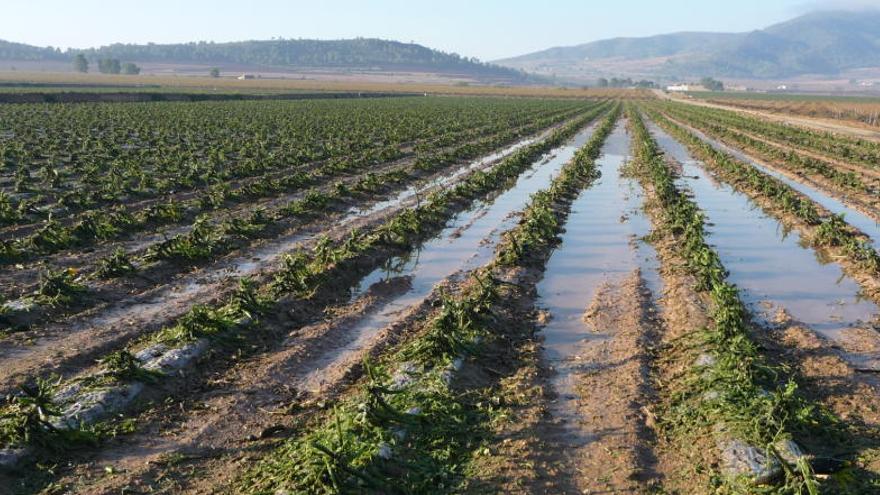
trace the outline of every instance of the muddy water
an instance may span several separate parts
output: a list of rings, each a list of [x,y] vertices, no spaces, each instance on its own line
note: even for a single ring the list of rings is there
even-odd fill
[[[35,365],[32,360],[51,355],[67,355],[74,356],[99,348],[112,347],[142,332],[142,328],[155,322],[178,317],[194,303],[206,301],[215,296],[226,279],[254,275],[263,270],[269,269],[285,254],[299,247],[314,237],[315,233],[306,231],[269,240],[240,257],[221,262],[207,269],[185,276],[150,293],[116,302],[98,312],[66,324],[63,335],[52,334],[21,347],[13,341],[0,341],[0,359],[7,365],[0,377],[28,370]],[[373,214],[380,214],[411,202],[432,187],[455,183],[463,174],[450,172],[437,180],[409,189],[407,193],[396,196],[393,201],[382,202],[381,208],[375,207],[365,211],[352,211],[339,220],[336,226],[346,226]],[[467,164],[463,167],[470,170],[486,167],[534,141],[534,138],[527,138],[483,158]],[[80,332],[84,335],[81,340],[73,337]],[[63,338],[63,345],[58,343]]]
[[[316,391],[321,389],[326,369],[337,363],[345,362],[369,346],[380,330],[397,320],[410,309],[424,301],[438,283],[460,271],[477,267],[490,260],[502,232],[514,227],[519,217],[515,214],[527,205],[531,194],[547,187],[562,167],[587,140],[594,130],[595,124],[580,132],[571,140],[536,162],[530,170],[521,175],[514,186],[496,197],[478,203],[449,222],[442,232],[406,257],[397,258],[365,277],[353,292],[353,299],[359,297],[375,285],[394,278],[402,277],[408,280],[408,289],[384,302],[380,307],[345,330],[345,339],[342,344],[328,351],[309,364],[314,370],[304,376],[299,385],[304,390]]]
[[[607,140],[597,164],[603,176],[575,200],[561,244],[549,260],[544,277],[538,287],[539,305],[549,312],[549,321],[542,332],[544,339],[544,359],[554,368],[552,383],[558,399],[550,407],[555,420],[560,422],[570,434],[567,439],[573,446],[591,441],[591,435],[578,426],[579,418],[576,408],[576,377],[589,369],[590,363],[580,360],[578,354],[582,348],[608,337],[590,330],[583,320],[583,314],[604,282],[620,282],[638,267],[652,292],[658,295],[661,289],[656,254],[651,246],[639,240],[650,232],[650,224],[642,211],[642,193],[639,183],[620,176],[619,169],[626,162],[631,142],[622,121]]]
[[[849,205],[845,202],[811,186],[797,181],[783,173],[760,164],[756,159],[737,149],[729,146],[708,136],[701,131],[688,127],[694,134],[718,150],[729,153],[738,159],[753,166],[759,170],[778,179],[822,206],[834,214],[844,214],[846,221],[857,228],[870,237],[875,248],[880,250],[880,224],[870,216]]]
[[[681,163],[684,169],[679,183],[693,192],[695,200],[705,213],[709,222],[710,241],[716,248],[725,266],[730,272],[729,280],[742,289],[742,297],[756,315],[767,314],[777,307],[785,308],[793,318],[806,324],[827,338],[837,339],[846,328],[864,325],[874,319],[878,309],[874,303],[861,298],[859,285],[844,274],[838,265],[818,259],[815,251],[802,245],[796,232],[786,234],[778,222],[764,213],[750,200],[727,185],[715,182],[697,161],[693,159],[685,147],[656,126],[651,124],[650,129],[663,151]]]

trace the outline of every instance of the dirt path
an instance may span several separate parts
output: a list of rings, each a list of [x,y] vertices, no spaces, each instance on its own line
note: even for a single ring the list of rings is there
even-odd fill
[[[788,115],[783,115],[726,105],[717,104],[695,99],[678,97],[658,90],[654,92],[659,98],[704,107],[732,111],[759,117],[770,121],[810,128],[816,130],[841,134],[851,137],[870,140],[880,142],[880,131],[863,128],[837,121]]]
[[[651,372],[651,382],[657,391],[656,405],[645,411],[649,424],[662,419],[654,416],[669,405],[675,393],[672,387],[690,367],[696,357],[696,352],[680,344],[709,324],[707,303],[695,290],[696,280],[684,273],[676,239],[665,234],[654,238],[654,244],[662,264],[663,293],[659,300],[661,334],[653,350],[655,358]],[[711,438],[699,437],[691,439],[686,443],[677,438],[658,435],[654,451],[657,459],[655,469],[662,477],[660,482],[667,493],[702,493],[710,483],[706,470],[695,470],[693,466],[711,466],[716,459],[714,442]],[[652,206],[649,211],[660,212]]]
[[[600,289],[584,316],[585,323],[597,338],[586,340],[576,358],[583,372],[577,377],[579,425],[588,440],[577,455],[578,486],[582,493],[638,493],[656,481],[653,431],[650,426],[651,420],[650,406],[654,393],[650,378],[651,350],[659,335],[658,316],[652,300],[652,295],[637,270],[622,281],[611,281]]]
[[[628,275],[610,282],[601,287],[584,315],[585,330],[591,332],[576,355],[576,393],[571,397],[559,397],[554,388],[555,372],[543,358],[539,341],[527,343],[520,349],[521,363],[517,373],[505,379],[501,388],[511,410],[507,421],[500,423],[495,434],[498,440],[489,447],[491,455],[484,460],[465,492],[474,494],[491,492],[524,494],[639,493],[658,488],[662,480],[674,473],[660,474],[671,465],[659,466],[654,452],[653,415],[653,350],[661,331],[658,311],[638,269]],[[538,312],[536,318],[537,330],[548,321],[546,313]],[[573,412],[571,417],[560,417],[560,406]]]

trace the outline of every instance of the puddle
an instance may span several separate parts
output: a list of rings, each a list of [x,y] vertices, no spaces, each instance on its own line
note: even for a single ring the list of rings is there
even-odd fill
[[[547,187],[552,179],[589,137],[595,128],[595,123],[579,133],[565,145],[553,150],[536,162],[530,170],[522,174],[513,187],[495,197],[487,200],[456,216],[439,235],[425,243],[406,257],[395,258],[385,266],[367,275],[353,291],[353,299],[358,298],[376,284],[396,277],[407,277],[410,285],[407,291],[388,300],[378,309],[346,329],[346,342],[320,356],[309,365],[315,370],[303,376],[299,386],[305,390],[319,390],[327,368],[335,363],[344,362],[368,346],[379,330],[399,319],[403,313],[424,301],[438,283],[460,271],[475,268],[489,261],[494,254],[495,246],[503,232],[515,226],[519,218],[516,214],[527,206],[532,194]]]
[[[768,168],[740,150],[731,147],[719,141],[692,127],[686,127],[698,137],[718,150],[729,153],[738,159],[753,166],[759,170],[778,179],[822,206],[834,214],[844,214],[846,221],[869,236],[875,249],[880,249],[880,224],[868,215],[825,193],[812,187],[794,180],[781,172]]]
[[[730,273],[729,280],[740,288],[743,300],[757,316],[766,313],[767,304],[784,307],[794,319],[803,322],[826,338],[837,339],[845,329],[873,321],[878,309],[874,303],[860,297],[860,286],[844,274],[838,265],[820,260],[813,249],[800,245],[800,236],[794,231],[786,235],[778,221],[765,214],[750,200],[727,185],[715,182],[697,161],[693,160],[686,148],[652,123],[649,127],[663,151],[683,164],[684,171],[679,183],[692,191],[696,202],[705,213],[709,222],[710,241],[716,248],[723,263]]]
[[[591,331],[581,318],[598,290],[607,281],[621,282],[637,268],[641,268],[642,275],[652,293],[659,294],[662,289],[656,254],[651,246],[639,240],[650,232],[650,221],[643,215],[641,186],[637,182],[620,176],[619,170],[628,157],[631,142],[621,121],[603,146],[603,156],[596,161],[602,177],[580,195],[574,203],[560,247],[552,254],[543,279],[538,286],[539,305],[550,312],[550,319],[543,330],[545,359],[555,370],[551,383],[558,397],[550,411],[569,431],[569,442],[583,445],[591,440],[577,424],[580,420],[576,407],[576,374],[590,368],[590,363],[579,360],[578,355],[583,346],[606,337]]]

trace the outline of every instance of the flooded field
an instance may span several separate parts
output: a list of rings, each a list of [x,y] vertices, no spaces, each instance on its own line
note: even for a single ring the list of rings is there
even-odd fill
[[[840,195],[840,188],[780,171],[793,154],[765,160],[713,140],[702,127],[668,117],[692,114],[636,91],[627,98],[496,98],[415,96],[321,101],[166,102],[46,107],[41,115],[10,107],[0,112],[18,131],[0,135],[3,159],[45,164],[37,149],[53,150],[59,168],[30,176],[0,166],[0,272],[8,278],[0,298],[0,493],[383,493],[765,493],[770,494],[869,493],[880,484],[880,341],[877,320],[880,298],[880,229],[868,210]],[[836,148],[859,152],[845,168],[857,177],[873,149],[841,138]],[[118,122],[138,121],[143,132],[124,135],[103,123],[112,116]],[[46,128],[46,133],[25,133],[24,123]],[[97,142],[114,161],[86,146]]]
[[[730,280],[743,289],[744,298],[758,316],[781,308],[830,340],[839,338],[844,329],[870,324],[878,315],[878,307],[873,301],[863,299],[859,284],[845,275],[840,266],[820,257],[814,250],[804,244],[796,232],[787,232],[780,222],[766,214],[746,196],[712,178],[688,152],[685,148],[655,125],[652,130],[662,150],[684,166],[679,184],[693,193],[695,200],[704,211],[709,223],[710,241],[718,251],[724,264],[730,271]]]

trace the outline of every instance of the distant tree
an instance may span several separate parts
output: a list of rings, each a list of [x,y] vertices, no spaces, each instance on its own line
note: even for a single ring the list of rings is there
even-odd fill
[[[141,68],[133,63],[129,62],[122,65],[121,72],[127,75],[136,75],[141,72]]]
[[[610,85],[608,79],[604,78],[599,78],[597,82],[597,86],[601,88],[606,88]]]
[[[83,54],[77,54],[73,62],[74,69],[78,72],[83,73],[87,73],[89,66],[89,62]]]
[[[216,68],[211,68],[209,73],[211,78],[219,78],[220,74],[220,72],[219,68],[214,67]]]
[[[609,81],[609,86],[615,88],[621,88],[632,87],[634,84],[631,78],[622,79],[615,77]]]
[[[724,91],[724,84],[720,81],[714,79],[710,77],[705,77],[701,79],[700,84],[705,88],[711,91]]]
[[[104,58],[99,60],[98,65],[100,73],[111,74],[119,74],[121,71],[121,62],[117,59]]]

